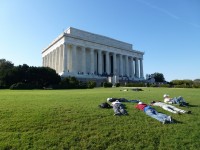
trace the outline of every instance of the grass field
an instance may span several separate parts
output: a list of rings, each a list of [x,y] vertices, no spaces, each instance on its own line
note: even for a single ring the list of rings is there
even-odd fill
[[[0,149],[13,149],[20,150],[18,149],[53,150],[71,149],[106,150],[128,150],[137,149],[160,150],[196,150],[200,148],[200,89],[183,89],[161,88],[143,88],[144,91],[136,92],[130,90],[126,92],[119,90],[123,88],[95,88],[97,89],[79,90],[23,90],[25,91],[0,90]],[[178,122],[174,124],[163,124],[149,117],[142,112],[134,108],[135,103],[125,103],[129,116],[113,116],[114,113],[112,109],[102,109],[98,108],[99,104],[105,101],[107,97],[123,97],[129,99],[139,99],[144,102],[148,103],[153,100],[161,100],[164,93],[166,93],[173,97],[181,95],[192,105],[188,108],[182,108],[186,110],[191,110],[193,114],[176,115],[156,107],[159,111],[172,116]]]

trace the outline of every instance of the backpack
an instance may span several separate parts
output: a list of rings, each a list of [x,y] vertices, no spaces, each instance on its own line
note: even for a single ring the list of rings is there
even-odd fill
[[[101,108],[112,108],[112,106],[111,106],[106,102],[103,103],[98,106]]]

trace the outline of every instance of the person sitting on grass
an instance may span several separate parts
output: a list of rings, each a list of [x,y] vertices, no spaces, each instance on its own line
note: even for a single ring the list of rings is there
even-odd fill
[[[157,112],[155,109],[148,105],[144,103],[140,102],[134,107],[137,109],[144,111],[146,115],[147,115],[159,121],[164,124],[169,123],[173,123],[172,118],[172,117],[162,113]]]
[[[113,102],[117,100],[120,102],[130,102],[137,103],[141,101],[139,100],[128,100],[124,98],[107,98],[107,102]]]
[[[111,107],[112,106],[114,111],[114,115],[127,115],[127,110],[126,112],[125,108],[124,104],[123,104],[117,100],[116,101],[111,103]]]
[[[163,108],[163,109],[176,114],[182,114],[186,113],[190,114],[191,112],[192,111],[187,111],[183,110],[171,105],[158,101],[152,101],[150,105],[154,106],[158,106],[162,108]]]
[[[188,103],[184,100],[182,96],[171,98],[170,98],[168,94],[164,94],[163,96],[164,100],[165,103],[174,104],[179,104],[179,106],[187,106],[190,104]]]

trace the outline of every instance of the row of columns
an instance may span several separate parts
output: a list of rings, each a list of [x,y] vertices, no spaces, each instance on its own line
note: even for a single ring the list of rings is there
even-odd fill
[[[81,74],[96,74],[100,75],[105,74],[112,74],[120,76],[134,77],[139,78],[143,78],[143,60],[140,58],[135,57],[126,55],[124,54],[120,54],[103,50],[91,48],[88,48],[71,44],[62,44],[61,46],[55,49],[43,57],[43,66],[47,66],[52,68],[56,70],[57,73],[68,72],[66,73]]]

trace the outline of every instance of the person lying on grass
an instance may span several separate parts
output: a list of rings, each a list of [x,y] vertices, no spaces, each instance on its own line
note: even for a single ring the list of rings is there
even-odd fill
[[[159,121],[164,124],[169,123],[173,123],[172,117],[162,113],[157,112],[155,109],[148,105],[144,103],[140,102],[134,107],[137,109],[144,111],[146,115],[147,115]]]
[[[170,98],[168,94],[164,94],[163,96],[164,100],[165,103],[174,104],[179,104],[179,106],[187,106],[190,104],[188,103],[184,100],[182,96],[171,98]]]
[[[124,104],[123,104],[117,100],[116,101],[111,103],[111,107],[112,106],[114,111],[114,115],[127,115],[127,110],[126,112],[125,108]]]
[[[113,102],[117,100],[120,102],[130,102],[137,103],[141,101],[139,100],[128,100],[124,98],[107,98],[107,102]]]
[[[176,114],[182,114],[186,113],[190,114],[191,112],[192,111],[187,111],[183,110],[171,105],[158,101],[152,101],[150,105],[153,106],[158,106],[162,108],[163,108],[163,109]]]
[[[98,106],[101,108],[112,108],[112,106],[109,106],[111,105],[106,102],[102,103]]]

